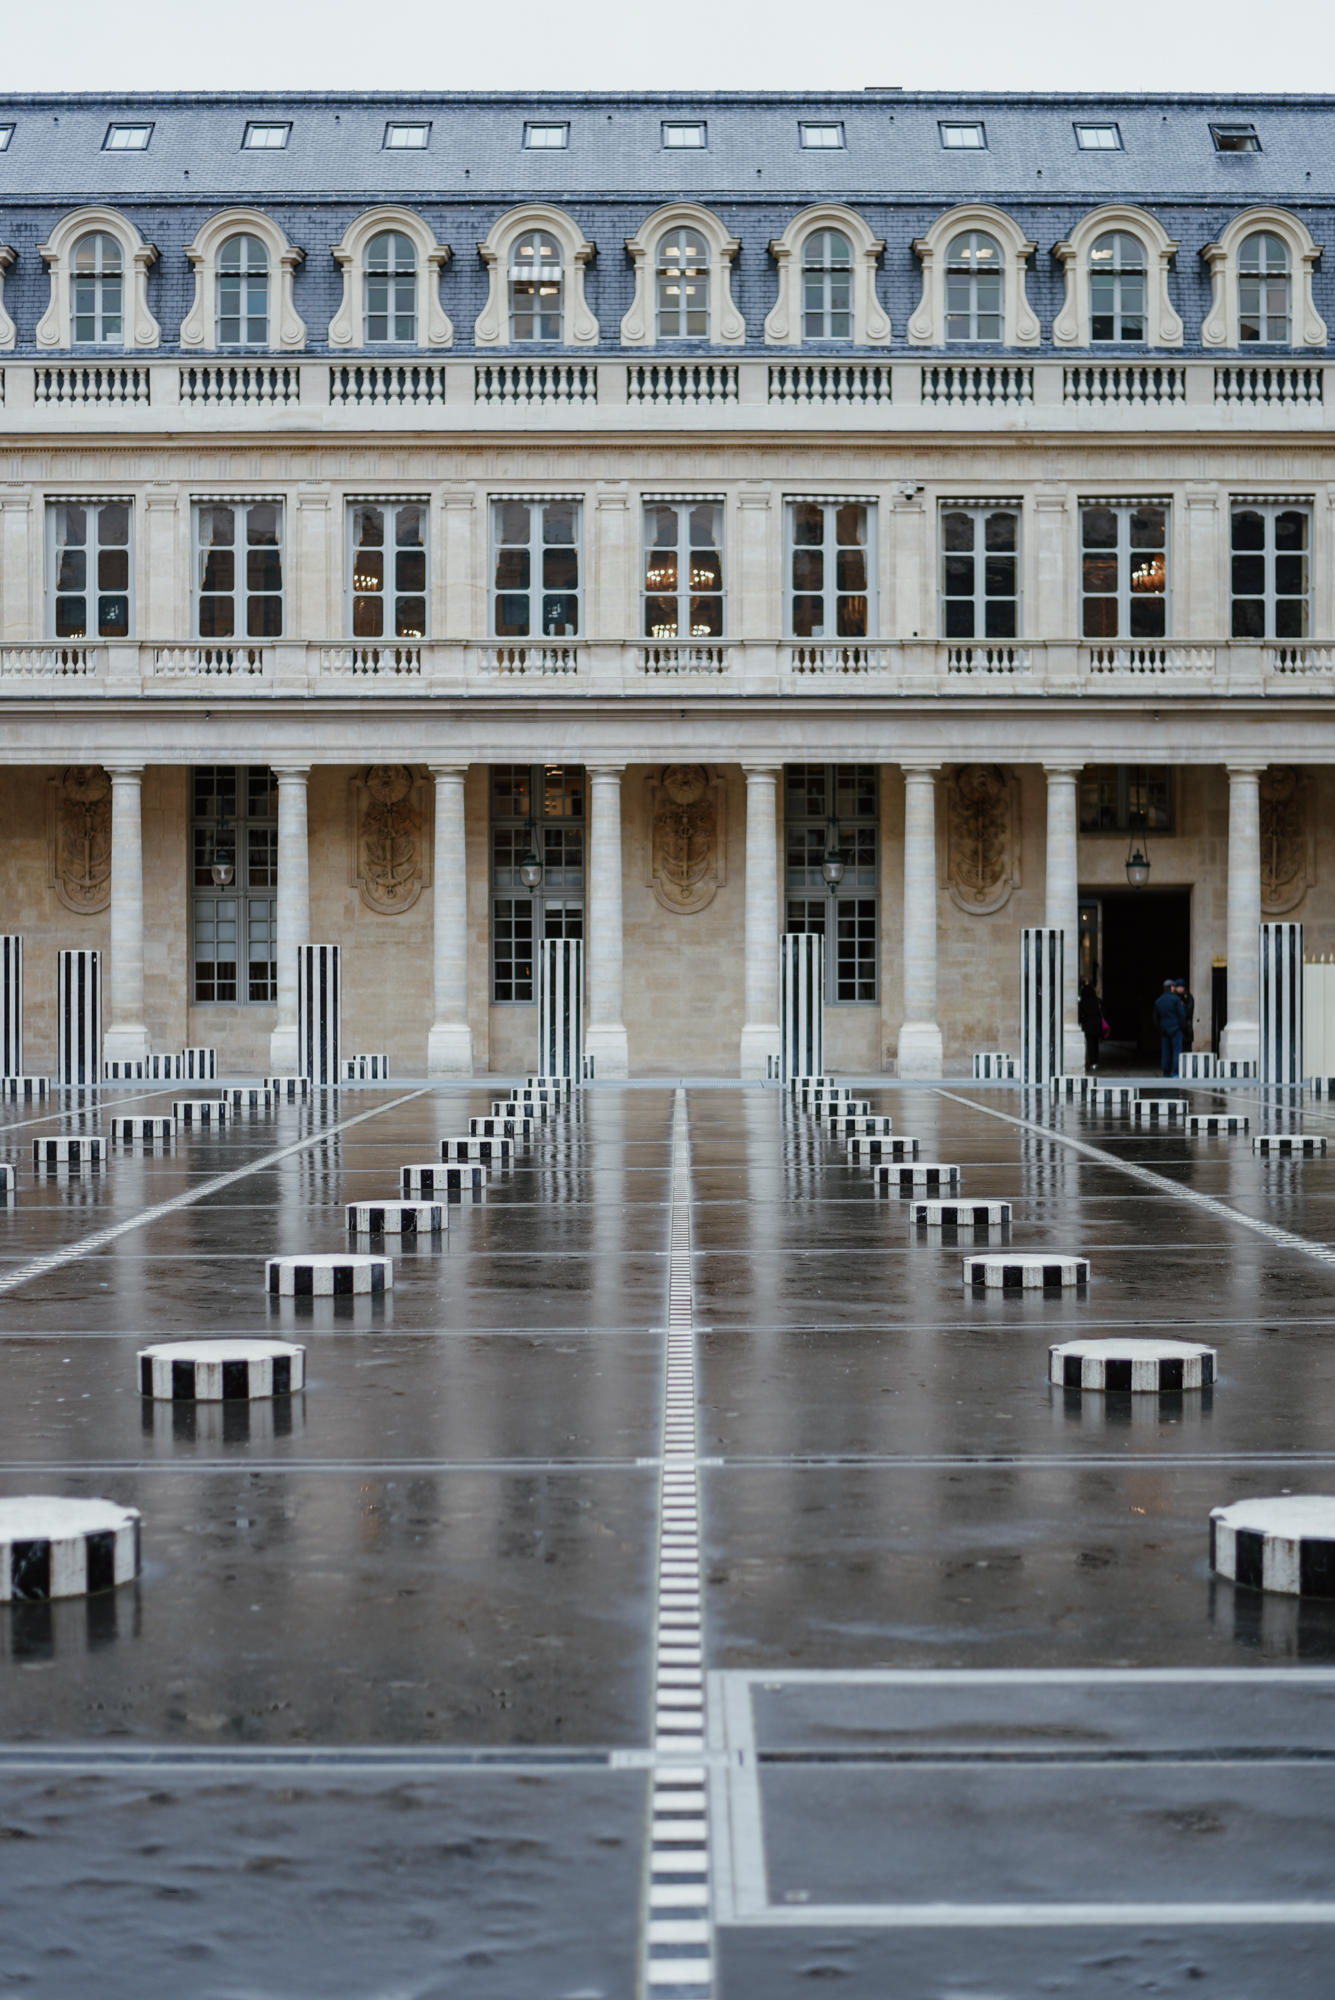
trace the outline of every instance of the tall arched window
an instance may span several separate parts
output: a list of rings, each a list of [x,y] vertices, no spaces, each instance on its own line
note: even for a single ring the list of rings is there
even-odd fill
[[[1247,236],[1240,247],[1238,258],[1239,312],[1239,339],[1241,343],[1255,342],[1289,344],[1292,307],[1289,251],[1280,237],[1271,231],[1259,231]]]
[[[563,262],[561,248],[553,236],[541,231],[529,231],[514,243],[510,268],[511,338],[517,342],[560,342],[562,335]]]
[[[381,231],[367,245],[364,286],[365,339],[367,344],[414,343],[417,331],[417,276],[415,248],[407,236],[397,231]]]
[[[106,232],[93,232],[78,239],[72,258],[72,303],[73,337],[75,343],[122,346],[124,335],[123,282],[123,257],[120,244]]]
[[[1000,342],[1003,336],[1003,262],[1001,248],[993,237],[973,229],[954,237],[948,248],[946,270],[946,338],[948,342]]]
[[[1090,249],[1090,335],[1092,343],[1143,342],[1146,338],[1147,259],[1141,239],[1127,231],[1111,231],[1097,237]]]
[[[803,250],[803,338],[809,340],[851,340],[853,333],[853,258],[851,244],[846,236],[832,228],[814,231],[807,237]]]
[[[693,229],[681,228],[667,232],[659,241],[656,264],[657,331],[660,339],[709,339],[709,255],[704,238]]]
[[[217,271],[217,343],[220,348],[242,346],[266,347],[269,339],[269,258],[264,245],[256,235],[244,233],[227,238],[219,253]]]

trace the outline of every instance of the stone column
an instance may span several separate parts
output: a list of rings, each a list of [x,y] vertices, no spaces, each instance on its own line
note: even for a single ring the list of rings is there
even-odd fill
[[[1062,1066],[1067,1073],[1079,1073],[1084,1067],[1084,1043],[1077,1017],[1079,977],[1078,844],[1077,789],[1081,766],[1045,766],[1047,800],[1045,926],[1063,931],[1064,989],[1063,1001]]]
[[[776,810],[779,767],[744,765],[747,786],[744,930],[744,1020],[740,1049],[740,1076],[764,1078],[769,1057],[779,1055],[779,1010],[778,947],[779,922],[778,845]]]
[[[308,766],[274,766],[278,794],[278,870],[276,904],[277,1020],[270,1042],[270,1064],[274,1074],[296,1074],[298,1070],[297,996],[298,990],[297,950],[310,941],[309,862],[307,820]]]
[[[940,1076],[943,1072],[943,1039],[937,1019],[937,872],[935,818],[935,784],[939,765],[904,767],[905,792],[903,994],[903,1017],[897,1047],[898,1075]]]
[[[1261,912],[1259,781],[1262,765],[1228,766],[1229,788],[1227,912],[1227,991],[1228,1019],[1221,1042],[1221,1055],[1228,1060],[1259,1060],[1259,930]]]
[[[621,795],[622,765],[586,765],[590,803],[588,873],[588,1023],[584,1050],[594,1059],[596,1078],[628,1076],[628,1048],[623,1005],[623,937]]]
[[[112,788],[109,1014],[103,1049],[104,1060],[140,1060],[149,1054],[149,1039],[145,1023],[142,828],[141,801],[142,766],[107,766]]]
[[[428,1035],[427,1070],[429,1075],[472,1074],[474,1065],[467,988],[468,929],[465,796],[467,767],[463,765],[432,765],[435,792],[433,878],[433,1020]]]

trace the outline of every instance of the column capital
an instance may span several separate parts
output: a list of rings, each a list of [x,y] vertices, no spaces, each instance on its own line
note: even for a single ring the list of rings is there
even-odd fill
[[[441,763],[431,762],[427,767],[433,779],[465,779],[470,766],[461,762]]]
[[[294,782],[299,781],[303,783],[308,779],[311,767],[309,764],[274,764],[270,766],[278,782]]]
[[[592,777],[615,778],[619,779],[624,773],[626,766],[624,762],[593,762],[585,759],[584,768],[587,774]]]
[[[102,769],[113,779],[141,779],[146,765],[142,762],[103,761]]]
[[[1048,780],[1059,779],[1077,780],[1083,772],[1084,764],[1049,763],[1045,762],[1042,767]]]
[[[934,781],[943,767],[940,763],[915,763],[901,764],[900,769],[906,782],[911,779],[925,779]]]
[[[767,763],[755,763],[743,762],[742,768],[749,782],[753,778],[759,779],[767,777],[777,779],[783,768],[781,764]]]
[[[1225,766],[1230,782],[1236,778],[1254,777],[1259,778],[1269,766],[1265,763],[1248,762],[1244,763],[1227,762]]]

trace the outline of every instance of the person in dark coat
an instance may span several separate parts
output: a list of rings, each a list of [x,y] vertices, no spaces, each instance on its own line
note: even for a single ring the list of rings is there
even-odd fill
[[[1184,1053],[1191,1052],[1194,1046],[1194,1030],[1195,1000],[1189,989],[1185,979],[1179,979],[1176,983],[1176,990],[1183,1007],[1185,1015],[1182,1048]]]
[[[1091,981],[1082,981],[1079,988],[1077,1019],[1085,1041],[1085,1070],[1088,1075],[1097,1073],[1099,1052],[1103,1025],[1102,1004],[1096,988]]]
[[[1186,1012],[1173,980],[1163,981],[1163,988],[1154,1005],[1154,1019],[1161,1038],[1162,1075],[1173,1078],[1178,1074],[1179,1062],[1182,1051]]]

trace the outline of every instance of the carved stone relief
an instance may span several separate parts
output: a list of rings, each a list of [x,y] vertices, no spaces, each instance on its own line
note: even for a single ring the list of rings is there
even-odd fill
[[[971,764],[955,769],[947,791],[947,887],[956,906],[971,914],[987,914],[1002,909],[1019,883],[1018,802],[1014,775],[997,765]]]
[[[85,915],[100,912],[109,905],[111,890],[111,782],[102,767],[67,767],[51,785],[49,843],[51,882],[60,901],[71,910]]]
[[[398,914],[414,907],[426,883],[423,785],[406,765],[370,766],[352,785],[352,811],[355,852],[354,875],[364,905],[381,914]]]
[[[1295,909],[1315,880],[1315,833],[1309,808],[1309,782],[1305,773],[1289,766],[1272,766],[1262,774],[1259,785],[1262,910],[1273,917]]]
[[[700,765],[676,765],[663,768],[660,776],[647,780],[650,835],[648,880],[661,907],[680,914],[700,912],[712,902],[726,875],[724,837],[725,803],[721,782]]]

